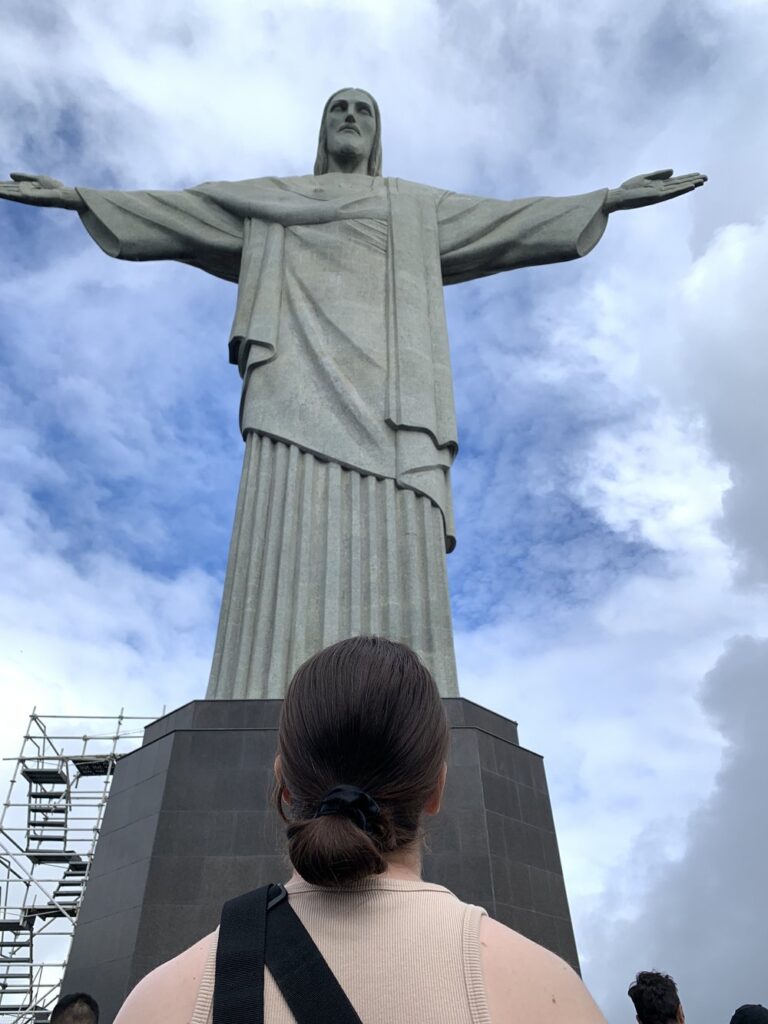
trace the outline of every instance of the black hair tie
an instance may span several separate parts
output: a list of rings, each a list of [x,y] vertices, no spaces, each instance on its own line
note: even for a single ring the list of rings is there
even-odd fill
[[[366,792],[354,786],[340,785],[329,790],[322,799],[314,817],[319,817],[329,815],[340,815],[350,819],[368,834],[371,830],[371,820],[380,814],[379,804]]]

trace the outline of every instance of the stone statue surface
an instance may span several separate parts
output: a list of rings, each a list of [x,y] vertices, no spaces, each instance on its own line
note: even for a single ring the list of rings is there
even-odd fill
[[[628,179],[621,187],[567,197],[503,201],[460,194],[381,175],[381,119],[375,99],[360,89],[343,89],[325,103],[314,175],[207,183],[181,191],[109,191],[67,187],[47,176],[15,173],[0,186],[0,199],[76,210],[92,238],[108,255],[127,260],[177,260],[238,284],[237,301],[228,350],[242,377],[240,423],[246,449],[207,698],[280,697],[298,663],[324,645],[357,633],[379,633],[410,644],[430,666],[445,697],[458,695],[445,558],[455,543],[449,473],[458,447],[442,286],[522,267],[564,261],[586,255],[599,241],[611,212],[653,204],[692,191],[707,179],[699,173],[673,177],[670,169]]]

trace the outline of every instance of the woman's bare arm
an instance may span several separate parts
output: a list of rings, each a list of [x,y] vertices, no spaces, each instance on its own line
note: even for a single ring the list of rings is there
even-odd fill
[[[208,956],[215,933],[211,933],[172,960],[161,965],[140,981],[129,995],[115,1019],[114,1024],[188,1024],[191,1019]]]
[[[605,1019],[576,972],[559,957],[491,918],[482,918],[480,930],[480,938],[487,997],[492,1024],[519,1024],[524,1021],[534,1024],[606,1024]]]

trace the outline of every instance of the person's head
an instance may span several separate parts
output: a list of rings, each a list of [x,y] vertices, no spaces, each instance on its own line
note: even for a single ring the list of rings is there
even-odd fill
[[[635,1007],[637,1021],[641,1024],[684,1024],[685,1018],[675,982],[667,975],[652,971],[643,971],[638,973],[635,980],[629,987],[628,994]]]
[[[744,1004],[735,1011],[731,1019],[730,1024],[768,1024],[768,1009],[760,1004]]]
[[[314,170],[315,175],[327,174],[330,168],[355,167],[359,172],[374,176],[381,176],[382,158],[380,113],[376,100],[367,92],[353,88],[345,88],[334,93],[325,104],[320,127],[317,154]]]
[[[98,1024],[99,1016],[99,1006],[93,997],[86,993],[72,993],[61,997],[51,1013],[50,1024]]]
[[[440,806],[449,736],[446,716],[435,681],[410,647],[381,638],[365,636],[341,641],[312,656],[296,671],[286,694],[279,723],[275,800],[280,815],[287,821],[288,853],[294,868],[308,882],[320,885],[341,885],[385,871],[389,855],[417,850],[421,839],[420,822],[422,813],[436,813]],[[325,798],[337,787],[347,787],[342,795],[349,798],[349,786],[362,792],[353,808]]]

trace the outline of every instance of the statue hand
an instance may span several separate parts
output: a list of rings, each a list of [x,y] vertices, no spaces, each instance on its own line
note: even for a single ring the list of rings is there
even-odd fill
[[[632,209],[654,204],[682,195],[703,185],[707,180],[706,174],[694,173],[673,177],[672,169],[665,169],[633,177],[624,182],[618,189],[609,189],[604,206],[605,212],[610,213],[619,210]]]
[[[75,190],[65,186],[61,182],[49,176],[12,172],[10,181],[0,183],[0,198],[31,205],[55,207],[79,210],[84,209],[84,204]]]

